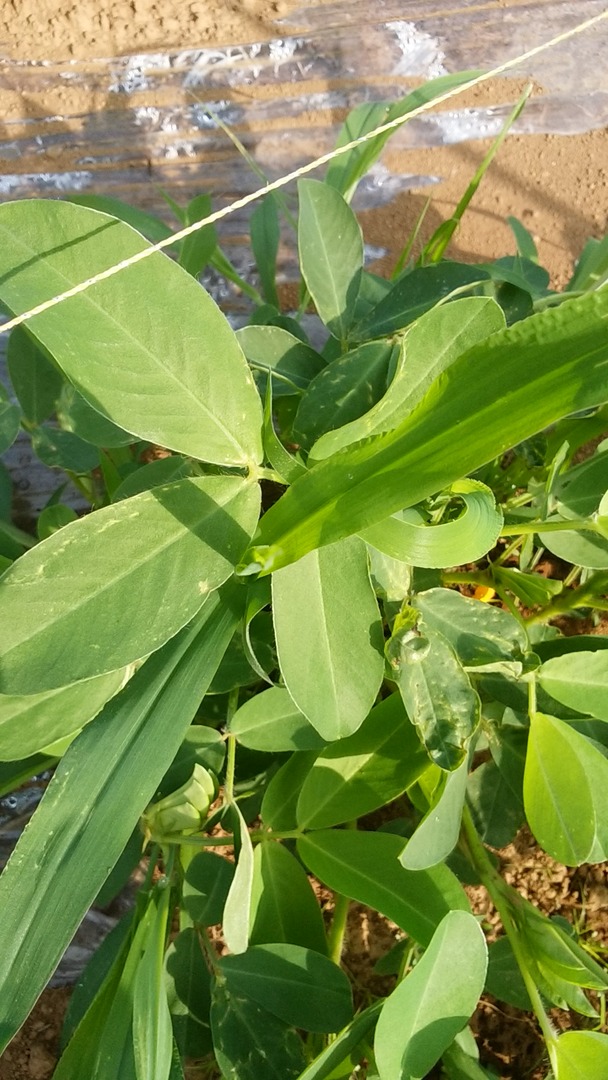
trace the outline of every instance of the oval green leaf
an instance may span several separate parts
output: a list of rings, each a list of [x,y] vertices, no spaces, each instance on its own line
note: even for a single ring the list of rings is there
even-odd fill
[[[356,733],[329,746],[321,752],[303,783],[297,806],[298,826],[303,829],[325,828],[358,818],[393,800],[410,786],[430,765],[429,759],[406,713],[398,694],[393,694],[375,707]]]
[[[254,528],[260,503],[257,486],[231,476],[181,480],[100,510],[61,529],[18,560],[0,580],[0,616],[5,627],[0,648],[0,690],[10,694],[35,693],[76,682],[125,666],[158,648],[191,619],[209,594],[229,577]]]
[[[306,750],[321,748],[326,744],[319,734],[295,705],[287,690],[282,687],[270,687],[246,701],[236,712],[230,722],[230,733],[236,737],[239,743],[251,749],[273,753],[285,751]]]
[[[251,901],[251,919],[250,941],[252,945],[281,942],[289,943],[327,954],[327,942],[322,914],[308,877],[299,861],[283,844],[270,840],[256,845],[254,852],[254,868]]]
[[[106,702],[117,693],[126,680],[127,674],[123,669],[72,685],[28,696],[0,695],[0,761],[19,760],[37,752],[52,744],[73,734],[94,718]]]
[[[273,614],[279,663],[285,684],[296,705],[325,740],[330,741],[350,734],[358,729],[369,712],[379,691],[384,673],[382,627],[377,603],[370,580],[365,545],[360,539],[354,538],[311,552],[303,559],[274,575],[272,580]]]
[[[360,280],[363,263],[363,239],[359,224],[352,210],[336,189],[318,180],[303,179],[298,182],[299,209],[298,242],[301,271],[319,315],[335,337],[344,340],[350,327],[360,286]]]
[[[538,677],[541,685],[546,692],[563,704],[578,711],[608,721],[608,652],[600,650],[571,653],[546,661],[539,670]]]
[[[294,440],[307,448],[326,432],[338,429],[367,413],[385,392],[393,348],[391,342],[376,342],[361,346],[332,361],[315,377],[301,399],[293,424]]]
[[[592,742],[564,722],[554,717],[538,713],[532,715],[524,777],[524,804],[529,825],[539,844],[556,860],[570,866],[577,866],[585,862],[599,862],[606,859],[608,850],[608,761]]]
[[[239,956],[226,956],[220,962],[220,969],[230,992],[248,997],[293,1027],[316,1032],[335,1032],[352,1020],[353,1008],[350,984],[344,972],[327,957],[316,951],[285,943],[274,943],[251,947]]]
[[[132,434],[207,461],[235,466],[261,460],[261,404],[250,373],[233,331],[211,298],[185,271],[162,253],[155,254],[27,322],[29,332],[51,356],[92,406]],[[148,242],[128,225],[96,210],[52,200],[25,200],[0,206],[0,298],[10,311],[19,314],[149,247]]]
[[[487,949],[481,928],[474,916],[462,911],[454,911],[445,916],[437,930],[429,947],[412,972],[403,980],[386,1000],[377,1024],[374,1045],[375,1056],[381,1080],[418,1080],[429,1072],[471,1016],[483,991],[487,965]]]
[[[309,834],[298,841],[298,853],[310,871],[329,887],[384,914],[424,946],[428,945],[437,926],[450,909],[470,910],[464,891],[451,871],[443,864],[424,871],[407,871],[398,861],[403,848],[403,838],[386,833],[374,833],[345,830],[327,830]]]

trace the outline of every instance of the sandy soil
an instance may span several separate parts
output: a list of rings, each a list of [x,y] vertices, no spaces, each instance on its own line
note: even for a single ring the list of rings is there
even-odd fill
[[[0,53],[21,60],[83,58],[115,56],[138,51],[151,51],[211,44],[218,45],[259,41],[277,35],[275,20],[286,15],[299,4],[294,0],[176,0],[171,5],[158,0],[79,0],[3,0],[0,12]],[[316,0],[307,0],[310,7]]]

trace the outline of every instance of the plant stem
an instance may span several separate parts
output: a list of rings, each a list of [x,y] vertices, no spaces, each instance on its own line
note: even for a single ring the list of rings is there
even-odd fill
[[[199,848],[234,845],[236,837],[232,834],[217,836],[207,836],[203,834],[190,834],[192,835],[166,836],[161,835],[153,837],[158,844],[177,844],[181,847],[194,846]],[[250,831],[250,837],[253,843],[269,840],[298,839],[302,836],[302,832],[298,830],[290,830],[271,832],[264,829]]]
[[[227,756],[225,786],[225,796],[228,803],[234,802],[234,788],[236,753],[236,738],[228,732],[227,741]],[[230,723],[238,707],[239,688],[238,687],[230,692],[228,702],[226,718],[226,726],[229,732]]]
[[[334,910],[333,917],[330,929],[328,933],[328,943],[329,957],[335,964],[339,966],[343,949],[345,935],[350,904],[350,899],[342,894],[334,893]]]
[[[538,989],[528,969],[525,954],[521,946],[518,929],[510,913],[503,880],[492,864],[475,828],[469,808],[464,806],[462,822],[464,838],[469,856],[499,915],[524,981],[534,1011],[549,1051],[556,1042],[557,1036],[546,1012]]]
[[[347,925],[348,914],[351,900],[342,894],[334,891],[334,911],[331,926],[328,933],[328,948],[330,958],[336,965],[340,965]],[[357,821],[347,822],[346,829],[357,830]]]

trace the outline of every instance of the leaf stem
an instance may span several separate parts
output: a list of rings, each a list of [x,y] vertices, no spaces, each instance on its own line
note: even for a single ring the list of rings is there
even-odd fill
[[[328,932],[328,945],[329,957],[336,965],[340,965],[347,925],[348,915],[351,901],[349,897],[334,891],[334,911],[331,926]],[[357,830],[357,821],[347,822],[346,829]]]
[[[342,894],[334,893],[334,911],[331,926],[328,933],[328,945],[329,957],[336,965],[340,965],[344,942],[350,905],[350,899]]]
[[[524,981],[537,1020],[550,1053],[557,1039],[557,1035],[546,1012],[538,989],[527,967],[526,957],[521,945],[518,929],[510,913],[508,900],[505,894],[505,883],[493,865],[474,825],[469,808],[465,805],[462,818],[463,836],[469,856],[499,915]]]
[[[225,786],[225,796],[228,803],[234,803],[234,789],[236,754],[236,738],[228,732],[227,741],[227,756]],[[230,723],[238,707],[239,688],[238,687],[230,692],[228,702],[226,717],[226,726],[229,732]]]
[[[181,847],[196,847],[200,848],[226,846],[233,846],[236,839],[233,834],[228,834],[216,836],[209,836],[202,834],[189,834],[191,835],[155,836],[155,840],[160,844],[177,844]],[[271,832],[265,829],[250,831],[250,838],[253,843],[271,840],[300,839],[302,835],[301,830],[290,830]]]
[[[595,520],[590,519],[556,520],[525,522],[505,526],[501,529],[500,536],[516,536],[541,532],[572,531],[584,531],[599,532]]]

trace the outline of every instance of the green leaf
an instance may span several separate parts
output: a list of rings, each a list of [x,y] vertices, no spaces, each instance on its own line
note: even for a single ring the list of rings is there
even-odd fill
[[[592,1077],[603,1077],[608,1070],[608,1035],[595,1031],[567,1031],[559,1036],[557,1040],[548,1046],[555,1080],[588,1080]]]
[[[429,766],[429,760],[397,694],[393,694],[374,708],[356,733],[329,746],[320,753],[302,785],[297,808],[298,825],[302,829],[325,828],[358,818],[393,800],[415,782]]]
[[[363,103],[350,112],[339,134],[336,146],[341,147],[383,124],[407,115],[411,111],[475,77],[479,72],[470,71],[452,74],[428,81],[401,99],[394,102]],[[326,182],[341,191],[347,199],[351,198],[359,180],[368,172],[393,132],[389,131],[375,137],[330,161],[326,175]]]
[[[560,594],[563,589],[563,581],[544,577],[541,573],[525,573],[516,568],[493,565],[492,570],[492,575],[497,584],[510,591],[527,606],[530,607],[547,604],[555,596]]]
[[[170,455],[166,457],[154,460],[128,474],[122,482],[112,493],[112,501],[117,502],[160,486],[175,482],[182,479],[198,475],[197,468],[193,462],[180,455]]]
[[[261,458],[261,405],[235,336],[213,301],[198,284],[164,254],[157,253],[28,322],[30,332],[94,408],[134,435],[216,464],[244,466]],[[128,225],[89,208],[50,200],[27,200],[4,204],[0,209],[0,230],[3,240],[0,262],[0,299],[11,312],[20,313],[150,246]]]
[[[135,975],[133,987],[133,1034],[136,1080],[169,1080],[173,1050],[171,1019],[163,978],[163,966],[166,934],[168,929],[170,890],[168,884],[157,899],[156,911],[147,942]]]
[[[43,426],[33,430],[31,434],[32,449],[38,458],[49,467],[58,468],[79,474],[86,474],[99,466],[100,458],[98,449],[70,432],[48,426]]]
[[[565,415],[604,402],[608,397],[608,341],[604,327],[608,313],[608,290],[602,290],[538,314],[497,333],[460,355],[434,383],[413,413],[394,430],[359,443],[314,466],[292,486],[264,516],[254,547],[243,562],[267,573],[291,562],[318,546],[331,543],[425,499]]]
[[[348,1072],[350,1068],[350,1055],[363,1040],[375,1023],[384,1001],[375,1003],[357,1015],[353,1021],[331,1041],[329,1045],[319,1056],[315,1058],[300,1076],[298,1080],[329,1080],[336,1075],[334,1071],[344,1062],[348,1060]]]
[[[368,554],[372,584],[377,596],[390,603],[395,602],[401,603],[410,593],[412,586],[412,567],[409,563],[405,563],[387,556],[372,546],[368,544]]]
[[[434,588],[418,594],[412,601],[413,605],[421,614],[424,628],[428,628],[442,634],[456,652],[462,664],[471,667],[481,666],[498,662],[520,660],[529,649],[526,631],[515,617],[509,613],[481,601],[466,597],[454,590],[443,588]]]
[[[96,194],[87,194],[81,195],[71,194],[67,200],[71,203],[89,208],[117,218],[129,225],[152,243],[156,243],[167,238],[172,235],[172,230],[160,219],[115,197]]]
[[[241,615],[237,602],[241,590],[227,588],[211,597],[196,620],[144,664],[118,697],[114,698],[71,745],[58,768],[40,804],[0,878],[0,904],[4,913],[0,928],[0,1042],[4,1047],[24,1020],[45,985],[85,913],[126,844],[140,816],[155,791],[170,759],[176,752]]]
[[[11,332],[7,349],[7,365],[14,390],[27,420],[34,424],[40,424],[52,415],[65,382],[63,375],[38,347],[24,327],[19,326]]]
[[[296,705],[326,741],[340,738],[357,730],[373,705],[383,679],[382,630],[378,607],[369,576],[365,546],[357,537],[338,544],[311,552],[305,558],[275,574],[272,579],[273,611],[278,656],[282,675],[288,690]]]
[[[511,787],[494,762],[489,761],[481,764],[469,777],[467,792],[475,825],[483,842],[495,848],[501,848],[512,842],[525,820],[522,800],[515,795]]]
[[[549,551],[564,561],[591,569],[608,569],[608,539],[588,531],[564,531],[539,531],[538,538],[541,544]],[[550,522],[566,520],[558,515],[552,515],[546,520]]]
[[[142,657],[159,647],[191,619],[209,595],[228,578],[255,525],[259,503],[258,487],[238,478],[225,476],[182,480],[98,511],[65,527],[27,553],[0,580],[0,612],[6,629],[0,648],[0,687],[4,693],[34,693],[114,670]]]
[[[448,913],[438,928],[429,947],[414,969],[386,1000],[377,1024],[374,1045],[375,1056],[381,1080],[415,1080],[427,1074],[473,1013],[484,986],[487,962],[487,950],[482,930],[474,917],[466,912],[457,911]]]
[[[220,962],[220,970],[226,981],[229,992],[248,997],[293,1027],[313,1032],[335,1032],[351,1020],[353,1011],[351,990],[347,977],[333,961],[316,951],[292,944],[276,943],[253,946],[239,956],[226,956]]]
[[[278,308],[279,302],[276,287],[276,263],[280,237],[280,227],[276,200],[271,194],[259,201],[250,218],[250,232],[252,249],[260,278],[263,296],[266,302]]]
[[[457,769],[447,775],[443,784],[438,785],[437,795],[432,801],[428,812],[407,843],[400,857],[400,864],[410,871],[424,870],[436,866],[445,860],[455,847],[458,842],[468,777],[468,763],[466,758]]]
[[[503,525],[503,514],[497,509],[493,492],[479,481],[464,479],[451,485],[449,493],[464,504],[464,510],[458,518],[443,524],[429,525],[412,509],[393,516],[366,529],[361,534],[364,540],[393,558],[424,568],[448,567],[477,561],[495,546]]]
[[[550,276],[547,270],[539,265],[536,261],[521,256],[521,255],[502,257],[490,263],[481,264],[480,268],[487,272],[493,280],[507,283],[537,299],[546,295],[550,280]]]
[[[587,241],[579,258],[573,275],[566,288],[568,290],[582,290],[589,289],[601,282],[608,271],[608,235],[601,239],[591,238]]]
[[[38,519],[36,527],[37,534],[40,540],[46,539],[55,532],[66,525],[76,520],[78,516],[74,510],[69,506],[59,503],[49,505],[42,511]]]
[[[182,893],[182,903],[184,909],[195,924],[209,926],[221,923],[225,904],[234,876],[234,864],[223,857],[214,853],[203,850],[194,856],[188,865],[185,872]]]
[[[57,404],[57,417],[63,429],[98,447],[117,447],[129,445],[135,441],[134,436],[116,425],[91,406],[81,394],[71,384],[65,383]]]
[[[390,291],[353,329],[352,335],[355,340],[360,341],[389,336],[403,330],[425,313],[431,310],[440,300],[444,300],[456,290],[476,285],[488,277],[487,270],[445,260],[438,264],[414,269],[399,278]]]
[[[75,733],[96,716],[107,701],[117,693],[125,681],[126,671],[119,670],[83,682],[28,696],[0,695],[0,760],[17,760],[38,752],[48,746]]]
[[[83,1075],[94,1077],[98,1080],[134,1080],[136,1073],[132,1027],[134,984],[142,955],[149,937],[154,918],[155,904],[153,899],[147,898],[138,916],[126,955],[121,951],[61,1058],[53,1076],[59,1080],[80,1080]]]
[[[271,374],[273,398],[292,395],[306,389],[310,382],[325,366],[324,360],[316,351],[287,331],[277,326],[266,326],[250,325],[238,330],[236,335],[240,345],[249,363],[253,369],[262,397],[265,393],[267,374]]]
[[[518,964],[513,953],[509,939],[503,936],[494,941],[489,945],[488,954],[488,967],[485,988],[487,992],[516,1008],[526,1011],[531,1011],[532,1007],[527,989]]]
[[[219,776],[224,764],[226,748],[222,733],[199,723],[195,723],[187,730],[175,757],[165,773],[158,787],[157,796],[163,797],[174,792],[191,779],[196,763]]]
[[[324,746],[325,742],[295,705],[287,690],[282,687],[272,687],[252,697],[239,708],[230,721],[230,732],[242,745],[255,750],[273,752],[318,749]]]
[[[269,840],[256,845],[254,852],[254,867],[251,900],[251,915],[250,944],[255,945],[282,942],[300,946],[323,954],[327,954],[327,942],[321,910],[306,874],[301,864],[284,845]]]
[[[319,460],[329,457],[343,447],[374,434],[393,429],[405,419],[422,399],[433,381],[462,353],[504,327],[504,316],[495,301],[486,297],[471,297],[456,300],[446,305],[437,306],[419,318],[407,331],[395,368],[395,373],[385,395],[365,416],[321,437],[312,449],[311,459]]]
[[[303,179],[298,182],[299,209],[298,244],[301,271],[320,317],[335,337],[341,340],[346,339],[351,324],[360,287],[360,280],[363,263],[363,239],[359,224],[353,212],[335,188],[317,180]]]
[[[317,757],[317,750],[294,752],[291,756],[279,769],[271,779],[264,795],[260,813],[265,824],[275,831],[295,829],[297,825],[296,810],[300,789],[304,779]]]
[[[90,1007],[113,967],[120,964],[128,949],[128,944],[133,928],[133,912],[129,910],[109,932],[89,959],[83,972],[76,983],[71,993],[61,1032],[60,1050],[63,1050]]]
[[[179,264],[187,273],[196,278],[208,264],[216,250],[218,241],[215,223],[209,223],[188,236],[182,241],[180,247]],[[212,206],[210,195],[202,194],[192,199],[185,212],[183,220],[183,225],[188,226],[203,219],[211,214]]]
[[[316,375],[303,395],[293,422],[293,439],[308,448],[326,432],[338,429],[366,414],[382,397],[386,390],[389,367],[394,348],[390,342],[376,342],[363,345],[335,359]]]
[[[297,1080],[305,1066],[302,1043],[296,1033],[273,1015],[245,996],[230,993],[224,981],[217,980],[212,993],[211,1019],[215,1057],[225,1080],[285,1080]]]
[[[21,416],[21,409],[6,399],[4,389],[0,384],[0,453],[3,453],[12,446],[20,430]]]
[[[447,912],[452,909],[469,910],[468,899],[453,874],[442,864],[429,870],[408,871],[398,862],[403,846],[403,838],[385,833],[370,833],[351,831],[328,830],[313,833],[298,840],[298,853],[310,870],[330,888],[375,909],[394,921],[407,933],[424,946],[428,945],[436,928]]]
[[[231,952],[236,954],[245,952],[248,946],[253,876],[253,846],[246,823],[237,803],[233,801],[231,808],[238,822],[240,849],[235,871],[224,906],[223,917],[223,937]]]
[[[518,219],[513,216],[507,216],[507,222],[514,235],[517,246],[518,254],[527,259],[534,262],[538,260],[538,252],[533,237],[527,228]]]
[[[562,517],[574,519],[588,517],[596,511],[603,496],[608,488],[608,448],[602,451],[598,450],[592,457],[558,476],[551,492],[557,503],[557,508]]]
[[[570,866],[577,866],[585,862],[598,862],[606,859],[608,850],[608,761],[595,745],[564,722],[553,717],[536,712],[531,718],[524,781],[524,802],[528,823],[539,844],[556,860]]]
[[[608,653],[602,650],[577,652],[560,656],[545,662],[538,671],[539,682],[545,691],[563,704],[580,712],[608,721]]]
[[[449,770],[457,768],[464,759],[469,741],[479,722],[480,716],[480,704],[478,696],[458,658],[445,636],[423,624],[420,630],[407,630],[396,634],[387,645],[387,654],[390,659],[391,673],[397,684],[407,712],[431,758],[441,768]]]
[[[272,401],[272,390],[271,383],[267,382],[264,410],[263,442],[265,454],[271,466],[275,471],[282,482],[286,484],[293,482],[306,471],[305,467],[288,451],[280,440],[275,430]]]
[[[183,1056],[201,1058],[211,1051],[212,1043],[210,1026],[211,980],[209,969],[203,954],[197,931],[192,927],[185,927],[173,940],[165,955],[165,987],[176,1041]]]

